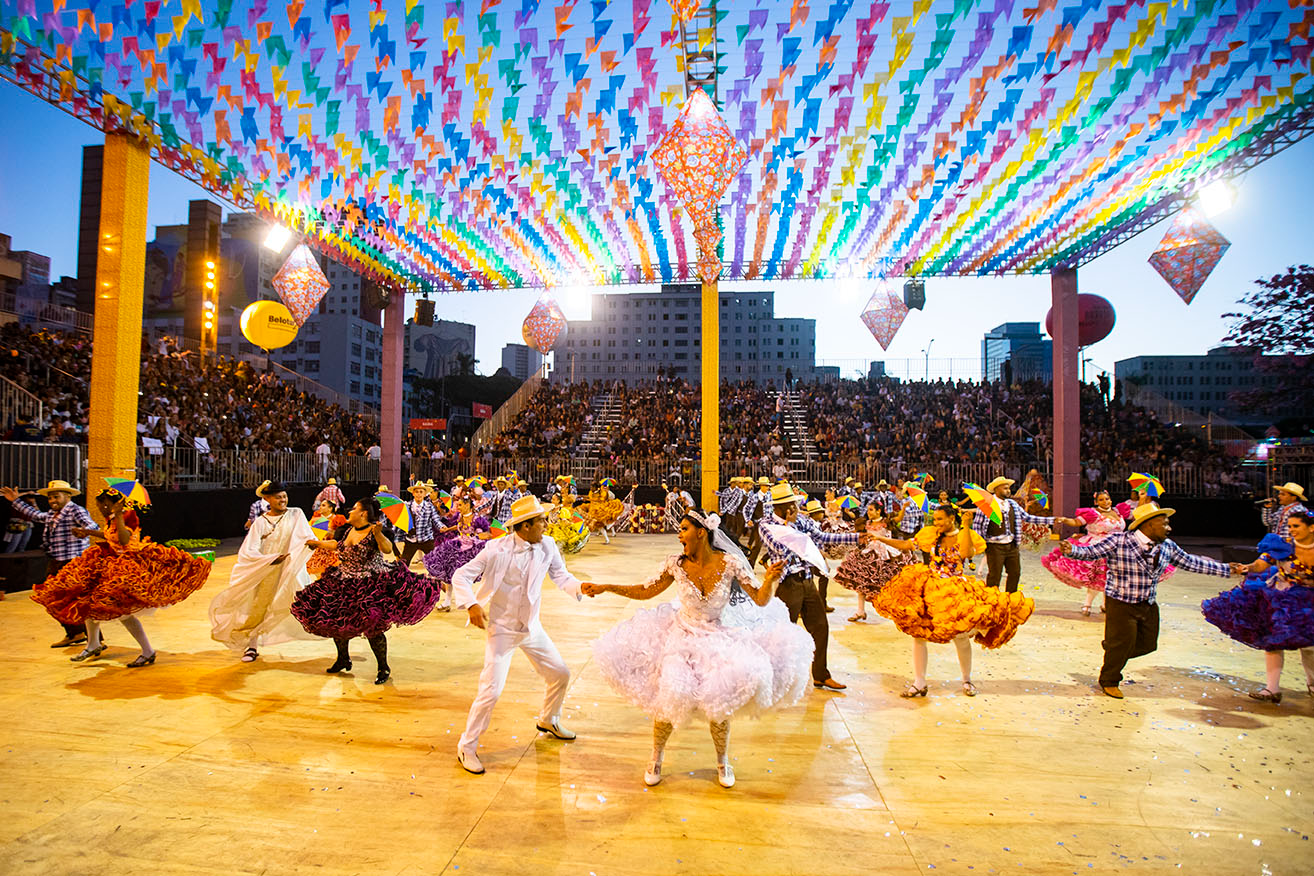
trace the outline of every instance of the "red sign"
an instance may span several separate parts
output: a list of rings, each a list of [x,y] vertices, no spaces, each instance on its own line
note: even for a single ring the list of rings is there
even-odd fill
[[[412,418],[409,422],[409,428],[412,430],[422,430],[441,431],[447,429],[447,423],[446,419],[434,419]]]
[[[487,419],[492,417],[493,413],[491,406],[484,404],[472,403],[472,415],[476,418]]]

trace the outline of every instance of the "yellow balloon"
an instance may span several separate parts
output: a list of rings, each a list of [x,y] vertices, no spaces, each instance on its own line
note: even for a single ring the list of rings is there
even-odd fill
[[[292,342],[297,337],[298,327],[290,311],[281,302],[265,300],[253,303],[244,310],[240,319],[241,332],[248,341],[258,347],[268,350],[280,348]]]

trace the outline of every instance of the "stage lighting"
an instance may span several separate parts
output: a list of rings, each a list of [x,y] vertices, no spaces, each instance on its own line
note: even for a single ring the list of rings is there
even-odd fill
[[[417,299],[414,320],[417,325],[430,326],[434,325],[434,315],[435,305],[433,300],[425,298]]]

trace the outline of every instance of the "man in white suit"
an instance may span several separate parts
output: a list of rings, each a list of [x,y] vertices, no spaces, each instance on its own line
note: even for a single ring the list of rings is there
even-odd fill
[[[458,743],[458,761],[469,773],[482,774],[485,770],[477,755],[478,740],[490,723],[492,711],[504,688],[513,654],[519,648],[546,682],[545,700],[535,728],[558,739],[573,740],[577,734],[560,726],[560,713],[571,674],[539,620],[542,586],[545,575],[559,588],[580,601],[583,583],[570,574],[553,539],[545,536],[547,510],[531,495],[515,500],[507,522],[514,534],[490,542],[477,557],[454,573],[452,584],[456,608],[468,610],[471,625],[487,630],[485,658],[478,689],[469,713],[466,728]]]

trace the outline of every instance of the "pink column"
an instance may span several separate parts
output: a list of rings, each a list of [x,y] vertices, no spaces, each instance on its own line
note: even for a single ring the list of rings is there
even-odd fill
[[[381,450],[380,479],[395,495],[405,496],[405,484],[401,483],[401,446],[403,434],[403,354],[405,318],[404,313],[404,295],[395,292],[389,304],[383,312],[383,338],[380,424],[381,432],[380,446]]]
[[[1078,285],[1076,269],[1059,269],[1052,272],[1053,352],[1052,368],[1053,372],[1053,514],[1065,516],[1073,514],[1079,501],[1080,443],[1080,418],[1078,368]]]

